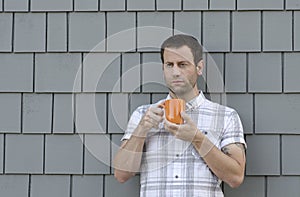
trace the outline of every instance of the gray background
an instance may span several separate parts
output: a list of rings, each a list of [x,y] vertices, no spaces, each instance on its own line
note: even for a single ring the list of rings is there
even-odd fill
[[[131,112],[139,105],[154,102],[166,96],[166,89],[163,85],[159,55],[157,48],[166,37],[181,32],[191,34],[198,38],[209,53],[205,54],[206,66],[204,76],[199,82],[201,89],[213,100],[235,108],[239,113],[243,122],[248,145],[246,175],[244,183],[237,189],[232,190],[224,183],[225,196],[232,197],[289,197],[300,196],[300,126],[299,122],[300,102],[300,0],[120,0],[0,0],[0,174],[0,195],[4,197],[83,197],[94,197],[139,196],[139,177],[137,176],[124,184],[117,183],[113,176],[113,171],[110,165]],[[217,73],[222,80],[216,80]]]

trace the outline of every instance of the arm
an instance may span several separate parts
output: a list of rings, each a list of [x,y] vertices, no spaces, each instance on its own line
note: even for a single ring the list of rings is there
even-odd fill
[[[154,106],[149,108],[143,117],[134,131],[130,139],[124,141],[121,146],[114,159],[113,164],[115,177],[119,182],[124,183],[138,172],[140,167],[143,150],[145,139],[149,130],[154,127],[158,127],[158,125],[163,119],[163,110],[158,106]]]
[[[228,184],[230,187],[235,188],[239,186],[243,182],[246,159],[245,158],[244,145],[239,143],[234,143],[226,146],[220,150],[201,132],[197,132],[193,141],[192,142],[195,148],[202,157],[211,170],[213,171],[215,175]]]
[[[178,138],[186,141],[190,141],[203,159],[215,175],[232,187],[237,187],[243,182],[244,176],[245,164],[246,162],[244,148],[242,144],[230,144],[222,148],[223,152],[216,147],[202,132],[198,131],[197,127],[190,117],[185,113],[180,114],[185,120],[185,124],[181,125],[177,125],[169,122],[165,120],[165,128],[174,135]]]

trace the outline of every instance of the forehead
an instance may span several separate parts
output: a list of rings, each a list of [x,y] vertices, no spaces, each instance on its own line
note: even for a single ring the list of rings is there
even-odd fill
[[[193,62],[193,55],[190,48],[186,46],[181,46],[183,47],[175,48],[165,48],[164,53],[164,60],[167,61],[188,61]]]

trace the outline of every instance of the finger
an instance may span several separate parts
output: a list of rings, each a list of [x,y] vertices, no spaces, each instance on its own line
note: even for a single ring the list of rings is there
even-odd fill
[[[153,114],[151,118],[156,122],[159,123],[163,121],[163,116],[159,115]]]
[[[165,108],[165,101],[163,101],[159,103],[158,102],[157,107],[158,107],[162,109]]]
[[[157,106],[154,106],[150,108],[150,111],[157,115],[158,115],[162,116],[163,114],[163,109],[161,107]]]
[[[173,133],[174,134],[176,134],[177,130],[178,132],[179,127],[180,126],[171,122],[166,119],[164,119],[164,123],[165,129]]]
[[[183,110],[181,113],[181,117],[186,121],[184,122],[189,123],[191,121],[191,117],[185,112]]]

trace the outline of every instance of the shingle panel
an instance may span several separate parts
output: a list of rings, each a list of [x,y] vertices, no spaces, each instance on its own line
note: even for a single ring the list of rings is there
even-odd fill
[[[11,133],[19,133],[21,129],[21,94],[12,93],[12,94],[1,93],[0,96],[0,132]]]
[[[246,135],[247,147],[247,162],[246,175],[280,175],[280,143],[279,136],[277,135],[248,135],[247,137]]]
[[[45,174],[82,174],[83,154],[83,147],[82,136],[78,135],[47,135],[45,139]]]
[[[11,13],[1,13],[0,16],[0,52],[10,52],[12,49],[12,18],[13,18]],[[0,8],[1,10],[1,6],[0,4]]]
[[[27,93],[23,95],[23,122],[22,120],[23,126],[23,133],[49,133],[51,132],[52,112],[52,95],[50,94],[31,94]]]
[[[6,135],[5,152],[5,173],[43,173],[43,135],[25,135],[12,134]]]
[[[45,52],[46,34],[46,15],[43,13],[17,13],[15,14],[14,23],[14,51],[17,52]]]
[[[66,13],[48,13],[47,35],[47,51],[50,52],[66,52],[67,50],[67,17]]]

